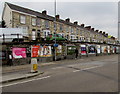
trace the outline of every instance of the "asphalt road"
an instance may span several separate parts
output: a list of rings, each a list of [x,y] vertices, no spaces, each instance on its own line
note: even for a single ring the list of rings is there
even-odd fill
[[[44,74],[33,78],[13,82],[5,84],[3,84],[2,92],[117,92],[118,90],[118,56],[116,55],[113,55],[109,56],[103,56],[98,58],[94,58],[86,60],[85,59],[79,60],[71,60],[76,62],[71,63],[64,63],[69,61],[65,60],[65,62],[61,64],[51,65],[53,66],[47,66],[43,68],[40,69],[45,72]],[[81,63],[78,62],[80,61]]]

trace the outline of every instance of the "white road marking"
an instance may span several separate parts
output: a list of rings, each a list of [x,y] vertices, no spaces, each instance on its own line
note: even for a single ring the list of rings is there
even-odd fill
[[[54,67],[56,68],[51,68],[54,69],[60,69],[65,67]]]
[[[83,70],[87,70],[95,68],[102,67],[102,65],[100,66],[96,66],[83,69],[81,71]]]
[[[101,66],[97,66],[86,68],[80,70],[76,70],[72,72],[77,72],[85,70],[87,70],[95,68],[102,67],[102,64]]]
[[[72,72],[78,72],[82,70],[76,70]]]
[[[11,84],[0,86],[0,89],[2,87],[6,87],[14,85],[19,84],[25,83],[37,80],[41,80],[52,77],[50,76],[45,76],[47,77],[43,77],[34,79],[21,82],[19,82]]]

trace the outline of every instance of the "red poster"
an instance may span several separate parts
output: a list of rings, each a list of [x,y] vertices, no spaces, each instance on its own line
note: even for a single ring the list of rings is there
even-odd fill
[[[40,46],[32,46],[32,57],[38,57],[38,54]]]

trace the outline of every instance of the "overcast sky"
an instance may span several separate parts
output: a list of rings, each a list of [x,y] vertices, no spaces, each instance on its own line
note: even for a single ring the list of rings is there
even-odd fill
[[[117,21],[118,23],[118,3],[116,2],[57,2],[57,14],[59,14],[61,19],[63,19],[70,18],[71,22],[78,21],[79,25],[80,24],[84,23],[86,25],[84,26],[89,26],[89,25],[96,29],[103,31],[104,31],[110,35],[112,35],[116,37],[118,36]],[[28,8],[39,11],[40,12],[44,10],[47,10],[47,14],[53,16],[54,16],[54,3],[52,2],[13,2],[11,3],[15,4]],[[0,6],[0,12],[2,15],[2,6]]]

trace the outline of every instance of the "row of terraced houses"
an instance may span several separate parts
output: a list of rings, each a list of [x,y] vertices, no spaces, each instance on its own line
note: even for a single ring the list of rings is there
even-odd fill
[[[5,1],[3,12],[2,19],[6,22],[6,26],[9,28],[23,28],[25,32],[29,33],[28,34],[26,38],[25,36],[24,38],[26,41],[30,41],[32,40],[32,36],[35,36],[35,38],[40,38],[40,37],[44,38],[49,34],[54,34],[56,30],[57,35],[58,34],[62,34],[61,35],[69,40],[73,41],[82,42],[91,42],[104,43],[115,44],[117,43],[117,39],[115,37],[107,35],[109,34],[99,30],[96,30],[90,26],[86,26],[83,24],[79,25],[77,21],[76,20],[73,24],[70,20],[70,18],[64,19],[66,20],[60,19],[60,15],[57,15],[54,17],[48,15],[46,10],[42,11],[41,13],[37,11],[36,11],[26,8],[16,5],[6,2]]]

